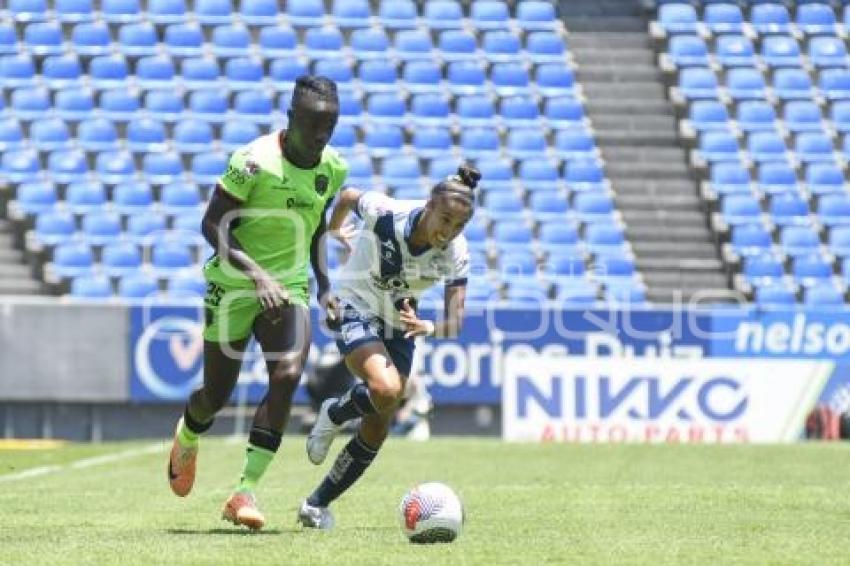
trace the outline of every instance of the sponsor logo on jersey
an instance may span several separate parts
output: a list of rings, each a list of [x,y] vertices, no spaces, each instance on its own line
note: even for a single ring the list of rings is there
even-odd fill
[[[320,195],[324,195],[328,188],[329,180],[326,175],[320,174],[315,179],[314,184],[316,192]]]
[[[314,203],[299,199],[294,197],[286,198],[286,205],[287,209],[301,209],[308,210],[314,208]]]

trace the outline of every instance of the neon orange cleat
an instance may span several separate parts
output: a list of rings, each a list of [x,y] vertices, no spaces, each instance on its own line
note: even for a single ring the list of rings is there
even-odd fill
[[[259,530],[264,526],[265,522],[264,517],[257,507],[255,498],[252,493],[244,492],[234,492],[227,501],[222,512],[222,519],[229,521],[235,525],[244,525],[253,530]]]
[[[178,440],[175,431],[175,436],[170,454],[168,469],[168,477],[171,489],[177,495],[181,497],[187,496],[190,492],[194,484],[196,468],[196,461],[198,450],[197,446],[189,448],[182,446]],[[182,423],[182,417],[177,426],[178,431]]]

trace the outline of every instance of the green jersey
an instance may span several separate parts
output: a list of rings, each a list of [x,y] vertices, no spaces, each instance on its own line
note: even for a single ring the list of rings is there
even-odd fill
[[[233,233],[244,251],[288,290],[294,302],[308,304],[308,265],[312,239],[327,205],[339,190],[348,174],[348,164],[333,148],[326,147],[317,166],[311,169],[300,169],[286,160],[282,155],[279,143],[279,131],[259,138],[236,151],[231,157],[226,171],[219,180],[220,186],[230,195],[242,203]],[[240,270],[215,254],[205,265],[204,274],[208,281],[215,282],[226,288],[254,288],[253,281]]]

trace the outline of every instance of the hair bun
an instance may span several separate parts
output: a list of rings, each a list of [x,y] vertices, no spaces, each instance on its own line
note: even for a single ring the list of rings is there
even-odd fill
[[[461,179],[462,183],[471,189],[475,189],[481,177],[481,173],[474,167],[463,163],[457,170],[457,176]]]

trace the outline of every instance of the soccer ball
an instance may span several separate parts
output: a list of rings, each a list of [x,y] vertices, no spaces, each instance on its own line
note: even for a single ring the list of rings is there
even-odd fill
[[[464,521],[464,510],[460,500],[453,490],[443,483],[435,482],[427,482],[419,485],[408,491],[402,499],[399,510],[402,530],[412,543],[422,543],[450,542],[456,539],[461,533]]]

